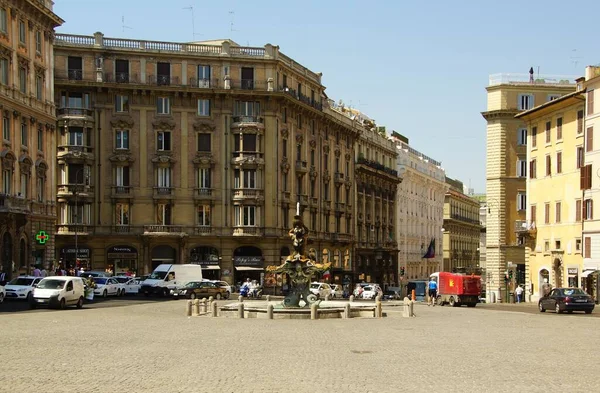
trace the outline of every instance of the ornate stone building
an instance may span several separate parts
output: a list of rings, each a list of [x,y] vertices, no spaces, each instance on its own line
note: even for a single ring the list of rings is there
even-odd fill
[[[132,270],[145,274],[161,263],[197,263],[205,266],[205,276],[234,283],[250,278],[263,281],[267,287],[282,288],[282,279],[263,274],[265,265],[278,265],[289,253],[287,232],[297,208],[311,232],[309,247],[320,262],[332,262],[340,280],[344,273],[352,274],[354,149],[359,132],[346,117],[327,107],[321,77],[280,52],[278,46],[242,47],[229,40],[195,43],[177,43],[107,38],[98,32],[93,36],[57,34],[55,45],[56,99],[59,105],[58,188],[59,219],[57,244],[59,256],[68,265],[79,263],[95,269]]]
[[[53,46],[54,28],[64,23],[52,10],[52,1],[30,0],[1,0],[0,5],[0,111],[2,118],[2,144],[1,153],[2,183],[0,191],[0,248],[1,266],[9,276],[29,272],[31,264],[50,266],[54,256],[55,190],[52,186],[55,182],[56,120],[53,99]]]
[[[404,271],[404,280],[427,279],[430,274],[440,270],[442,259],[442,233],[444,198],[447,188],[445,181],[445,172],[439,162],[410,147],[408,138],[396,133],[392,133],[392,138],[396,146],[398,154],[397,161],[398,172],[403,180],[398,189],[397,198],[398,204],[396,240],[400,244],[399,261],[399,268],[400,272]],[[435,254],[433,258],[423,259],[432,240],[435,244]]]

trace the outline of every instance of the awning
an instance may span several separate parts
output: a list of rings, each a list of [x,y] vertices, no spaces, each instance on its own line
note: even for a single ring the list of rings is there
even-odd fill
[[[209,270],[220,270],[220,266],[218,265],[204,265],[203,264],[202,269]]]
[[[583,272],[582,272],[581,276],[582,278],[586,278],[591,274],[599,271],[595,270],[587,270]]]
[[[238,271],[263,271],[264,269],[265,268],[257,267],[240,266],[236,266],[235,269]]]

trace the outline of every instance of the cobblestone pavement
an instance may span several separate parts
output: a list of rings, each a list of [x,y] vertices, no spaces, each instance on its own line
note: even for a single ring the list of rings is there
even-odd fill
[[[555,390],[590,391],[591,359],[596,359],[600,340],[597,319],[586,315],[532,314],[485,309],[415,306],[416,318],[402,319],[401,307],[384,307],[388,317],[381,319],[289,320],[237,319],[184,316],[184,301],[132,304],[121,307],[58,311],[48,310],[0,315],[0,346],[2,350],[0,370],[0,392],[187,392],[362,392],[437,391],[441,392],[478,391],[500,392],[509,391],[545,392]]]

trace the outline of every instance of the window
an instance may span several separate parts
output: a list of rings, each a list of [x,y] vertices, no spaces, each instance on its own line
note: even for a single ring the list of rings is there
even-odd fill
[[[257,134],[243,134],[241,141],[237,134],[234,141],[234,152],[245,152],[249,153],[253,152],[257,152]]]
[[[545,127],[545,140],[546,144],[551,143],[551,121],[547,121]]]
[[[316,127],[315,123],[316,123],[314,119],[312,119],[311,122],[311,134],[314,136],[316,133]]]
[[[198,102],[198,116],[210,116],[210,100],[208,99],[199,99]]]
[[[125,150],[129,149],[129,131],[127,130],[117,130],[116,133],[115,148],[118,149],[125,149]]]
[[[44,201],[45,193],[45,178],[41,177],[38,177],[37,180],[37,188],[36,186],[37,192],[37,200],[38,202],[42,202]]]
[[[518,131],[518,142],[517,140],[518,145],[526,145],[527,143],[527,129],[525,128],[519,128]]]
[[[67,130],[69,130],[68,134],[69,138],[69,146],[83,146],[83,136],[84,132],[82,127],[71,127]]]
[[[526,194],[523,192],[519,192],[517,195],[517,208],[519,211],[526,210]]]
[[[160,225],[171,225],[171,205],[169,204],[161,203],[157,205],[157,224]]]
[[[532,142],[531,144],[532,148],[536,148],[537,144],[537,127],[532,127],[532,134],[531,132],[532,138]]]
[[[551,176],[551,159],[550,155],[547,155],[546,158],[546,176]]]
[[[23,146],[27,146],[28,144],[28,127],[26,122],[25,119],[23,123],[21,123],[21,143]]]
[[[159,167],[157,170],[157,186],[160,188],[170,188],[171,186],[171,168],[167,167]]]
[[[575,251],[580,253],[581,251],[581,239],[575,239]]]
[[[520,177],[526,177],[527,175],[527,161],[525,160],[518,160],[517,163],[517,176]]]
[[[43,100],[43,79],[42,75],[36,75],[36,99],[41,100]]]
[[[297,128],[300,129],[302,128],[302,114],[298,113],[300,114],[297,114]]]
[[[210,189],[211,187],[211,172],[210,168],[199,168],[197,171],[198,180],[197,184],[199,189]]]
[[[592,220],[593,218],[593,201],[592,199],[588,199],[584,201],[583,206],[583,219],[586,220]]]
[[[324,158],[323,162],[324,170],[328,170],[328,154],[324,154]]]
[[[579,110],[577,113],[577,134],[579,134],[583,133],[583,124],[584,112],[583,110]]]
[[[116,59],[115,62],[115,78],[117,83],[128,83],[130,79],[129,76],[129,61],[125,59]]]
[[[584,166],[584,151],[583,147],[579,146],[578,148],[577,146],[577,168],[582,168],[580,167]]]
[[[547,97],[547,101],[552,101],[561,97],[561,95],[559,94],[549,94]]]
[[[157,114],[169,114],[171,113],[170,102],[170,98],[168,97],[158,97],[157,100]]]
[[[256,170],[246,170],[244,171],[243,182],[243,188],[248,188],[252,189],[256,188],[257,184],[256,180],[257,176]]]
[[[19,67],[19,88],[20,92],[26,94],[27,92],[27,69],[23,67]]]
[[[236,101],[235,106],[235,115],[240,116],[260,116],[260,102],[248,101]]]
[[[43,152],[44,150],[44,132],[42,127],[40,126],[37,131],[37,145],[38,151]]]
[[[254,88],[254,69],[250,67],[242,67],[241,70],[241,88],[244,89],[248,89],[250,90]]]
[[[283,139],[282,142],[282,157],[287,158],[287,139]]]
[[[589,90],[587,93],[587,114],[588,116],[594,113],[594,90]]]
[[[10,141],[11,139],[11,129],[10,124],[11,126],[11,121],[9,117],[6,114],[3,118],[3,139],[7,141]]]
[[[557,140],[562,140],[563,136],[562,135],[562,125],[563,121],[562,116],[561,118],[557,118],[556,122],[557,136]]]
[[[555,207],[555,223],[560,223],[561,221],[561,209],[562,205],[561,202],[556,202]]]
[[[287,108],[283,108],[282,117],[282,119],[283,123],[287,123]]]
[[[210,205],[199,205],[197,208],[198,226],[209,226],[211,225],[210,214]]]
[[[65,108],[76,108],[80,109],[83,108],[90,109],[90,100],[89,93],[75,93],[71,92],[69,93],[63,92],[61,95],[61,107]]]
[[[171,149],[171,135],[170,131],[158,131],[157,134],[157,151],[170,151]]]
[[[115,169],[115,185],[118,187],[129,187],[130,185],[130,168],[127,166],[117,166]]]
[[[537,163],[535,159],[534,158],[531,162],[530,160],[530,169],[529,174],[531,179],[535,179],[537,175],[536,172],[537,170],[536,165]]]
[[[24,21],[23,20],[19,20],[19,41],[21,44],[25,44],[26,42],[26,26]]]
[[[205,133],[200,133],[198,134],[198,138],[197,151],[200,152],[210,152],[211,150],[211,134]]]
[[[562,173],[562,152],[557,152],[556,159],[556,173],[558,174]]]
[[[311,149],[310,154],[310,164],[311,166],[315,166],[315,150],[313,149]]]
[[[591,237],[585,237],[584,252],[584,258],[591,258]]]
[[[119,112],[120,113],[129,111],[129,103],[128,96],[124,95],[116,95],[115,98],[115,112]]]
[[[235,206],[235,226],[257,226],[257,216],[256,212],[257,208],[254,206]]]
[[[0,58],[0,82],[4,85],[8,85],[9,83],[9,63],[8,59],[4,58]]]
[[[210,84],[211,72],[210,66],[206,65],[198,65],[198,87],[201,88],[210,88]]]
[[[590,189],[592,186],[592,165],[590,164],[580,168],[580,188],[581,190]]]
[[[0,8],[0,32],[7,34],[8,32],[8,23],[7,12],[5,8]]]
[[[160,85],[170,85],[171,78],[170,77],[170,72],[171,70],[170,63],[162,62],[157,62],[157,84]]]
[[[115,207],[116,209],[115,225],[123,225],[125,226],[130,224],[129,215],[129,204],[123,203],[117,203]]]
[[[11,194],[12,186],[12,171],[9,169],[4,169],[2,172],[3,189],[3,193],[6,194]]]
[[[536,205],[532,205],[531,208],[531,214],[530,218],[531,224],[535,224],[536,220],[537,207]]]
[[[549,203],[545,203],[545,209],[544,222],[545,224],[549,224],[550,222],[550,205]]]
[[[521,110],[527,110],[533,108],[534,104],[534,98],[533,94],[519,94],[518,99],[518,109]]]
[[[550,250],[550,242],[548,241],[544,241],[544,251],[547,252]]]
[[[69,56],[68,59],[68,79],[71,80],[82,80],[82,66],[83,62],[82,61],[82,57]]]
[[[29,175],[26,173],[21,173],[20,178],[20,197],[27,198],[29,197]]]
[[[561,241],[559,240],[555,240],[555,249],[560,250],[561,248]]]
[[[582,218],[582,201],[580,200],[576,200],[576,209],[575,220],[576,222],[580,222]]]
[[[586,139],[586,143],[585,141],[586,147],[585,151],[588,152],[594,151],[593,150],[593,127],[588,127],[586,131],[587,132]]]
[[[36,52],[37,54],[41,54],[42,50],[42,35],[41,31],[37,30],[35,34],[36,48]]]

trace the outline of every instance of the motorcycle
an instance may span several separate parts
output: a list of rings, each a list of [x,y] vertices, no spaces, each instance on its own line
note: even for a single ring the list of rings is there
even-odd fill
[[[259,299],[262,297],[262,287],[258,287],[253,289],[251,289],[247,286],[243,286],[240,290],[240,294],[241,296],[250,298]]]

